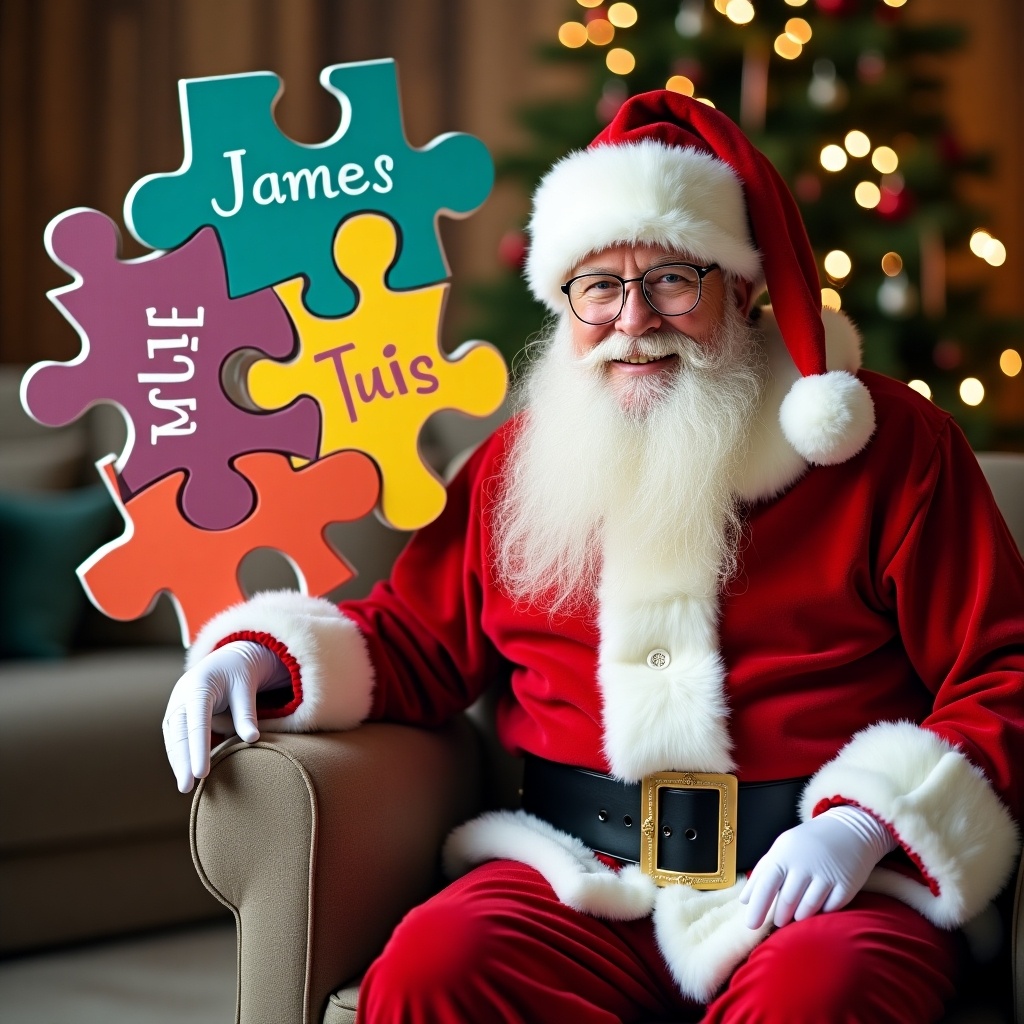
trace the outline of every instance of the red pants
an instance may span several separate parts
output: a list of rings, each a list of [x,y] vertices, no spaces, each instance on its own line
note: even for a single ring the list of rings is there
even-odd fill
[[[415,910],[400,923],[382,954],[371,966],[361,987],[359,1020],[371,1024],[606,1024],[619,1021],[680,1020],[753,1024],[845,1024],[849,1022],[920,1024],[941,1019],[944,1002],[953,995],[959,949],[956,935],[934,927],[913,910],[888,897],[862,893],[844,910],[790,924],[772,933],[734,973],[726,986],[706,1008],[682,998],[656,947],[650,919],[621,923],[598,920],[561,905],[544,879],[531,868],[508,860],[484,863]]]

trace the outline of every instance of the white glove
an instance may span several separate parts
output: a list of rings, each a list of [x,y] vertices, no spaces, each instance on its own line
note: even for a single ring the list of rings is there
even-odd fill
[[[181,793],[189,792],[197,779],[206,777],[210,766],[212,717],[230,708],[235,731],[244,742],[255,742],[259,737],[256,717],[256,695],[259,691],[287,685],[291,675],[276,654],[266,646],[250,641],[232,641],[207,655],[181,677],[172,689],[162,727],[166,752]]]
[[[871,814],[855,806],[836,806],[781,834],[753,869],[739,897],[740,903],[747,905],[746,924],[750,929],[758,929],[767,918],[773,901],[778,895],[773,920],[777,927],[807,918],[820,911],[829,912],[845,906],[861,889],[878,861],[898,845],[889,830]]]

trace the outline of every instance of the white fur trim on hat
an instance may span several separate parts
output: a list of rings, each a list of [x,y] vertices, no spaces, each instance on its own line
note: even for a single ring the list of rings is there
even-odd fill
[[[186,668],[192,668],[201,658],[228,640],[242,638],[241,634],[265,635],[284,647],[297,666],[292,682],[301,701],[291,714],[260,720],[260,729],[293,732],[350,729],[363,722],[370,712],[375,676],[366,643],[357,626],[330,601],[288,590],[262,592],[219,613],[203,627],[186,656]],[[218,723],[233,732],[229,719]]]
[[[886,868],[875,868],[865,888],[899,898],[940,927],[956,928],[977,915],[1001,890],[1014,866],[1020,842],[1010,814],[982,772],[958,749],[931,731],[910,722],[883,722],[863,730],[813,776],[802,794],[800,812],[805,821],[829,803],[852,802],[874,814],[890,828],[923,875],[923,881]]]
[[[873,433],[875,424],[873,401],[865,386],[853,375],[845,371],[831,371],[799,378],[793,385],[783,401],[779,411],[780,422],[785,436],[794,449],[810,463],[820,465],[833,465],[845,462],[864,448]]]
[[[827,373],[798,377],[793,366],[794,379],[779,408],[779,419],[784,436],[795,451],[813,465],[833,465],[845,462],[863,449],[874,432],[875,418],[873,402],[867,388],[854,375],[861,365],[859,333],[847,316],[835,311],[822,310],[822,319],[825,329],[826,358],[828,369]]]
[[[529,229],[531,240],[525,268],[526,279],[535,297],[556,312],[565,307],[560,287],[586,256],[617,244],[655,244],[721,267],[757,284],[762,278],[759,253],[751,241],[742,187],[735,172],[720,159],[695,148],[670,146],[651,138],[635,143],[596,146],[571,153],[554,165],[536,189]]]

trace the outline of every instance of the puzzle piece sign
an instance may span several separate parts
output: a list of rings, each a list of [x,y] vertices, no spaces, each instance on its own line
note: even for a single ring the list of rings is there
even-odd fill
[[[403,289],[441,281],[449,276],[434,223],[439,213],[467,215],[483,202],[493,185],[493,163],[484,144],[466,134],[443,134],[421,150],[410,148],[403,133],[394,60],[380,60],[327,67],[320,76],[321,84],[339,100],[339,127],[328,141],[314,146],[298,144],[280,133],[271,114],[282,85],[276,75],[265,73],[186,80],[179,86],[186,158],[178,172],[150,175],[136,184],[125,201],[125,222],[142,243],[159,249],[180,245],[203,225],[214,226],[223,242],[231,296],[245,295],[301,275],[308,280],[307,307],[321,317],[350,314],[358,301],[351,287],[337,272],[331,251],[336,226],[355,212],[383,212],[401,226],[404,246],[388,280],[392,288]]]
[[[92,603],[113,618],[131,619],[149,612],[161,592],[172,596],[186,644],[212,615],[245,598],[238,581],[239,565],[256,548],[275,548],[293,563],[301,590],[320,597],[350,579],[353,570],[323,537],[328,523],[358,519],[376,506],[396,529],[414,529],[436,518],[445,504],[444,488],[421,458],[417,439],[433,412],[453,408],[478,417],[494,412],[505,394],[507,373],[498,351],[481,342],[468,343],[448,358],[437,343],[448,273],[435,226],[439,214],[466,215],[484,200],[493,182],[493,165],[484,145],[468,135],[444,134],[422,149],[410,148],[402,132],[394,62],[382,60],[326,68],[320,82],[339,100],[340,126],[321,146],[300,145],[280,134],[271,115],[281,82],[268,72],[180,82],[185,159],[178,172],[149,175],[134,186],[125,202],[126,224],[139,239],[157,250],[135,260],[120,260],[120,237],[113,221],[97,211],[75,208],[53,219],[46,232],[46,249],[73,280],[48,296],[79,333],[82,351],[69,362],[42,362],[30,368],[22,382],[22,405],[41,423],[63,426],[99,402],[117,406],[129,427],[125,450],[97,464],[126,525],[123,536],[100,549],[78,569]],[[236,378],[244,361],[251,364],[247,393]]]
[[[331,321],[314,316],[302,304],[300,279],[276,288],[299,333],[299,355],[284,366],[267,360],[255,363],[249,370],[248,391],[254,402],[265,409],[279,408],[303,395],[315,395],[323,416],[320,456],[353,447],[374,457],[384,479],[381,508],[384,519],[396,529],[412,530],[432,521],[445,506],[444,486],[423,462],[418,450],[418,435],[429,416],[442,409],[455,409],[481,417],[496,411],[505,394],[507,378],[504,362],[494,347],[481,343],[466,343],[449,360],[439,349],[438,329],[448,286],[440,285],[403,292],[392,291],[385,284],[386,271],[396,256],[396,230],[388,219],[366,214],[347,221],[338,232],[335,249],[339,270],[356,284],[362,301],[351,316]]]
[[[42,423],[57,427],[78,418],[92,403],[117,404],[128,423],[128,442],[116,466],[126,490],[136,493],[177,469],[189,474],[181,498],[186,515],[199,527],[218,530],[238,524],[253,510],[251,486],[230,465],[232,458],[245,451],[273,450],[315,459],[319,444],[320,413],[311,399],[300,399],[293,407],[268,415],[243,409],[229,399],[220,383],[224,364],[231,352],[246,346],[280,358],[290,354],[295,343],[289,320],[271,291],[232,300],[227,297],[222,257],[215,233],[206,228],[175,252],[129,261],[117,260],[121,240],[114,222],[96,210],[75,209],[57,218],[47,227],[46,244],[53,259],[75,276],[74,284],[50,292],[50,298],[78,329],[83,344],[79,357],[68,363],[39,363],[22,380],[22,401],[29,414]]]
[[[209,617],[246,598],[238,581],[239,568],[246,555],[259,548],[272,548],[287,556],[305,593],[323,594],[353,578],[353,570],[333,549],[322,534],[329,523],[358,520],[374,508],[380,486],[373,461],[357,452],[342,452],[294,471],[286,457],[269,451],[240,455],[235,466],[250,480],[257,495],[256,509],[242,524],[225,531],[200,530],[181,514],[177,498],[185,474],[174,473],[125,503],[120,498],[115,474],[109,460],[97,466],[127,525],[124,534],[99,550],[77,570],[91,601],[113,619],[135,619],[151,610],[161,592],[170,594],[180,622],[183,644],[189,644]]]

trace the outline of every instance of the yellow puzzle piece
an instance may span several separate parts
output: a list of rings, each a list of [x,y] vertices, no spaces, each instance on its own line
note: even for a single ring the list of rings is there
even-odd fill
[[[358,449],[376,460],[382,477],[381,514],[392,527],[405,531],[418,528],[437,518],[446,503],[443,484],[421,459],[417,438],[427,418],[447,408],[482,417],[496,411],[506,393],[507,373],[503,358],[491,344],[468,341],[449,357],[440,351],[438,332],[447,284],[394,292],[385,286],[385,275],[397,254],[397,233],[391,221],[375,213],[353,217],[341,226],[335,239],[334,258],[340,272],[355,285],[360,302],[350,315],[336,319],[318,319],[302,303],[303,280],[297,277],[274,288],[295,325],[299,340],[298,356],[286,363],[260,359],[250,367],[246,386],[253,401],[264,409],[279,409],[301,395],[311,395],[320,403],[322,418],[320,457],[345,449]]]

